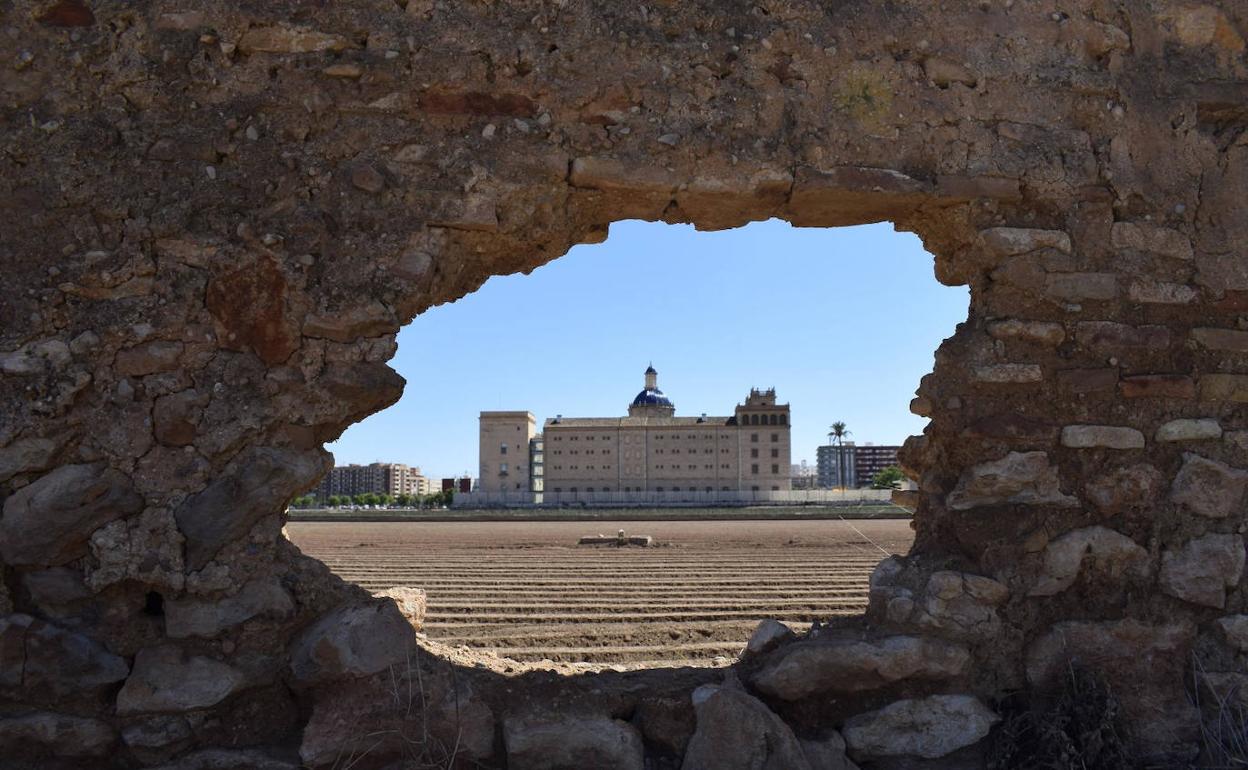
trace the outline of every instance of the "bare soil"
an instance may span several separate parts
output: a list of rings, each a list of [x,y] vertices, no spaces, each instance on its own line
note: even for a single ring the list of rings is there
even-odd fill
[[[452,646],[464,646],[526,663],[621,664],[628,667],[726,663],[736,657],[758,621],[772,617],[800,628],[817,620],[864,611],[869,573],[886,554],[906,552],[914,537],[907,520],[826,521],[468,522],[379,523],[305,522],[288,524],[290,539],[343,577],[372,590],[403,584],[425,588],[429,599],[425,630],[430,639]],[[652,548],[576,546],[581,535],[617,533],[653,536]]]

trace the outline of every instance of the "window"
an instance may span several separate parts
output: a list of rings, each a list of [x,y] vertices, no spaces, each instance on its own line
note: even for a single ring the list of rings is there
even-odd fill
[[[771,488],[772,491],[779,491],[779,487],[777,485],[773,485]]]
[[[500,454],[505,455],[507,454],[507,444],[504,443],[500,445]]]
[[[771,457],[774,458],[778,458],[779,456],[779,450],[775,448],[771,449]]]
[[[757,433],[752,433],[751,436],[751,442],[757,443],[758,441],[759,434]]]
[[[751,458],[757,458],[759,455],[759,451],[757,448],[753,448],[750,450],[751,454]]]
[[[555,490],[553,490],[557,493],[561,493],[563,491],[561,487],[555,487]]]
[[[779,417],[779,424],[782,425],[786,425],[787,423],[787,415],[781,414]]]
[[[751,491],[756,492],[760,490],[759,486],[755,485],[751,487]]]
[[[779,472],[779,465],[777,464],[772,464],[771,469],[771,473],[774,474],[778,474]]]
[[[751,473],[757,475],[759,472],[759,465],[757,464],[752,464],[751,467]]]
[[[772,443],[778,442],[779,438],[779,434],[777,433],[772,433],[771,436],[771,442],[774,442]]]
[[[508,471],[508,463],[500,463],[500,474],[506,474]]]
[[[777,423],[777,415],[773,414],[769,416],[769,424],[772,425],[776,425]]]

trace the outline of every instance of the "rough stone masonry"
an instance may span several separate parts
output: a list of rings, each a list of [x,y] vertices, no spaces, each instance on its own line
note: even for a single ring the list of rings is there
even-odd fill
[[[583,767],[974,767],[984,764],[1011,708],[1040,708],[1076,661],[1110,686],[1131,762],[1166,767],[1201,761],[1201,705],[1248,693],[1244,528],[1248,451],[1248,7],[1236,0],[644,0],[265,0],[9,0],[0,6],[0,764],[6,768]],[[904,450],[905,469],[920,483],[914,551],[876,570],[868,614],[806,635],[780,634],[732,669],[560,675],[499,669],[416,640],[414,596],[370,597],[299,553],[281,534],[284,502],[315,483],[331,461],[322,444],[399,398],[404,381],[387,366],[399,327],[430,306],[463,297],[492,275],[529,270],[633,217],[721,229],[771,217],[818,228],[888,220],[924,239],[940,282],[970,285],[969,317],[940,348],[911,408],[932,421]]]

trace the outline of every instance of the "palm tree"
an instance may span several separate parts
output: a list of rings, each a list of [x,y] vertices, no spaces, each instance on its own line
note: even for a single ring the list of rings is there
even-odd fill
[[[845,477],[844,457],[843,448],[844,438],[852,434],[847,428],[846,423],[842,421],[836,421],[830,426],[829,443],[837,445],[837,455],[838,479],[842,488],[846,488]]]

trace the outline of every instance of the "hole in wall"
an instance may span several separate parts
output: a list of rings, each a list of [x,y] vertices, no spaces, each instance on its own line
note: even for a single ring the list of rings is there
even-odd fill
[[[777,618],[799,629],[861,614],[866,605],[868,575],[885,554],[906,553],[914,536],[905,515],[882,490],[855,491],[872,480],[853,470],[854,461],[922,432],[925,422],[906,409],[938,346],[967,315],[968,290],[938,285],[918,238],[883,225],[807,230],[774,220],[709,234],[686,226],[627,221],[614,224],[606,243],[579,247],[530,275],[499,276],[461,301],[429,310],[402,331],[393,365],[409,382],[401,402],[353,427],[331,447],[339,464],[401,463],[422,469],[424,496],[442,489],[444,479],[475,477],[472,499],[495,506],[502,462],[515,489],[505,508],[324,509],[331,487],[309,511],[295,511],[289,535],[305,552],[370,590],[409,584],[429,591],[425,632],[434,640],[481,649],[523,662],[565,667],[710,665],[731,663],[759,621]],[[658,414],[626,444],[621,437],[650,365],[682,425],[670,425]],[[535,418],[529,430],[521,419],[506,458],[482,450],[481,412],[530,412]],[[773,388],[786,425],[737,423],[753,389],[765,395]],[[651,547],[577,546],[580,536],[618,533],[653,537]],[[544,435],[541,494],[531,472],[530,439]],[[590,418],[592,427],[556,442],[553,431]],[[819,475],[820,445],[841,445],[825,452],[828,467]],[[393,481],[393,475],[361,468],[359,474]],[[624,473],[626,463],[642,469],[644,478]],[[837,421],[849,432],[828,438]]]

